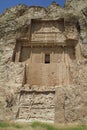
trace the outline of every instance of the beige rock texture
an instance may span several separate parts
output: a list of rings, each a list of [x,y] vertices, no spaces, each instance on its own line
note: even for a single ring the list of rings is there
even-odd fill
[[[36,120],[49,122],[62,123],[87,123],[87,0],[66,0],[64,7],[60,7],[56,2],[54,2],[46,8],[38,6],[33,6],[19,5],[8,9],[3,12],[0,16],[0,121],[11,120],[35,121]],[[49,52],[50,55],[50,61],[49,61],[49,57],[46,61],[46,56],[49,56],[49,55],[44,55],[44,53],[48,54]],[[44,58],[46,62],[50,62],[49,64],[44,64]],[[36,46],[36,50],[34,49]]]

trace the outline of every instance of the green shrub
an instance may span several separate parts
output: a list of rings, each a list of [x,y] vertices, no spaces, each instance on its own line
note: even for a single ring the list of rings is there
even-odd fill
[[[59,130],[59,129],[49,124],[37,122],[34,122],[30,125],[34,128],[39,127],[45,128],[47,130]]]
[[[87,126],[82,125],[84,126],[78,126],[72,127],[74,126],[70,127],[69,126],[64,128],[65,127],[61,128],[63,127],[59,128],[57,127],[59,126],[56,126],[44,123],[36,122],[34,122],[30,125],[34,128],[40,127],[43,128],[47,130],[87,130]]]
[[[31,123],[19,123],[21,124],[17,123],[4,122],[0,122],[0,130],[16,130],[20,129],[21,130],[87,130],[87,126],[85,125],[81,125],[75,126],[71,125],[73,126],[64,125],[66,126],[62,125],[64,126],[61,125],[61,126],[50,124],[38,122],[34,122],[30,124]]]
[[[9,127],[11,125],[8,123],[4,122],[0,122],[0,127],[2,128]]]
[[[0,123],[0,128],[6,128],[11,127],[19,129],[23,127],[22,126],[18,124],[14,123],[1,122]]]

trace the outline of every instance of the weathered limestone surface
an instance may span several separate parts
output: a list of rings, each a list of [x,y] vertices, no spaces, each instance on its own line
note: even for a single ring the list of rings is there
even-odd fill
[[[87,123],[87,67],[87,0],[66,0],[65,6],[64,7],[60,7],[59,5],[54,2],[49,6],[47,8],[36,6],[29,7],[25,5],[19,5],[6,10],[0,16],[0,120],[13,120],[17,118],[20,119],[20,118],[24,118],[29,120],[31,115],[31,118],[48,121],[52,121],[55,120],[55,122],[83,122]],[[70,72],[72,77],[71,78],[72,80],[71,85],[57,86],[42,86],[28,85],[30,84],[24,85],[25,79],[24,80],[25,70],[25,64],[21,62],[12,62],[13,53],[16,43],[16,39],[21,38],[27,37],[28,38],[30,34],[30,27],[31,19],[38,19],[36,18],[40,19],[53,20],[64,19],[64,27],[65,29],[63,33],[63,38],[60,37],[59,40],[68,43],[67,39],[78,40],[79,42],[79,47],[77,46],[75,49],[79,48],[81,54],[81,57],[79,57],[79,51],[77,55],[78,62],[74,61],[71,63]],[[32,97],[33,96],[37,97],[33,100],[33,105],[29,106],[30,101],[31,102],[32,105]],[[41,111],[39,111],[38,111],[36,107],[41,107]],[[32,113],[33,114],[29,115],[30,113],[29,109],[32,109]],[[77,31],[76,32],[74,25],[75,27],[76,25]],[[45,113],[49,114],[46,117]],[[41,117],[39,117],[40,113],[41,112]],[[29,107],[25,107],[27,104],[28,106]],[[21,115],[22,111],[24,113]],[[40,100],[40,102],[37,101]],[[41,94],[36,94],[39,93]],[[43,105],[43,110],[42,108]]]
[[[56,103],[55,110],[56,108],[55,117],[55,121],[56,123],[61,122],[63,123],[66,122],[64,123],[69,122],[75,122],[73,123],[77,122],[79,123],[83,122],[82,123],[86,122],[87,118],[87,102],[86,100],[87,96],[87,92],[86,87],[82,86],[68,86],[70,87],[65,86],[65,88],[58,87],[56,91],[56,98],[55,100],[57,104]]]
[[[55,111],[55,121],[56,123],[60,122],[64,123],[63,122],[67,123],[65,122],[71,122],[86,123],[87,121],[87,99],[86,101],[87,97],[87,75],[86,71],[87,72],[86,64],[85,62],[77,65],[75,66],[77,67],[74,66],[76,70],[75,70],[73,74],[74,78],[73,85],[63,87],[59,86],[60,87],[56,88],[55,101],[56,104],[55,109],[56,113]]]
[[[32,91],[30,92],[25,92],[22,94],[21,95],[20,99],[19,112],[17,116],[18,119],[25,119],[30,121],[34,120],[38,120],[38,121],[42,120],[45,121],[49,121],[54,122],[55,108],[55,99],[54,101],[55,92],[53,91],[40,91],[36,92],[38,91],[34,92],[36,91]]]
[[[81,46],[82,52],[85,57],[87,56],[87,43],[86,45],[87,41],[87,1],[85,0],[79,0],[78,2],[75,0],[66,0],[66,2],[65,7],[67,12],[71,12],[70,13],[75,15],[76,17],[77,15],[78,21],[78,26],[79,24],[78,28],[80,32],[80,36],[79,34],[81,42],[82,43]]]

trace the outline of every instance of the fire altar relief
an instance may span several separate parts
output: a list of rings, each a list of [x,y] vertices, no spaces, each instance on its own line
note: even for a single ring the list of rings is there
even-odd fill
[[[39,44],[38,43],[38,41],[41,45],[44,41],[45,44],[45,42],[49,44],[53,42],[56,42],[54,43],[58,42],[63,39],[63,34],[62,34],[64,31],[64,21],[34,21],[32,22],[31,31],[31,42]]]

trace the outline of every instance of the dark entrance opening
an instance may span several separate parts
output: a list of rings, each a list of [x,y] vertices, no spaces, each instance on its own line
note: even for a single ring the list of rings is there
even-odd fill
[[[49,64],[50,62],[50,54],[45,54],[45,64]]]

